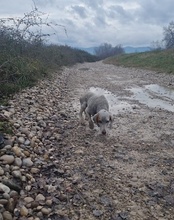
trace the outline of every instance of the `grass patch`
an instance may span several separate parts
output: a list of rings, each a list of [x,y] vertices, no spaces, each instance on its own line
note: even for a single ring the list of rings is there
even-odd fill
[[[125,54],[119,56],[113,57],[107,58],[109,59],[104,60],[105,63],[110,64],[119,65],[127,67],[135,67],[144,69],[153,70],[158,72],[162,72],[174,74],[174,50],[172,49],[169,50],[155,51],[141,53]]]
[[[13,130],[12,125],[10,122],[5,121],[1,122],[0,120],[0,133],[3,133],[11,135],[13,134]]]

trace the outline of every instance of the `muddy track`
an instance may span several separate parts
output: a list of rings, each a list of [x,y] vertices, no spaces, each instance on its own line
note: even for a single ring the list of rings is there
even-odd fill
[[[142,70],[112,66],[97,62],[80,64],[63,70],[62,78],[55,78],[54,82],[50,81],[41,83],[38,87],[25,91],[11,101],[11,108],[13,113],[9,116],[15,124],[17,134],[10,147],[4,149],[1,155],[10,154],[23,160],[29,157],[33,163],[28,165],[24,164],[18,169],[16,164],[9,165],[14,168],[8,171],[3,164],[3,180],[8,176],[12,177],[15,182],[17,177],[11,172],[16,169],[21,171],[20,184],[23,192],[18,197],[15,209],[9,211],[7,202],[3,208],[12,213],[13,219],[25,219],[36,220],[40,219],[83,220],[87,219],[120,220],[124,219],[131,220],[166,220],[174,218],[174,136],[174,124],[173,120],[174,106],[174,80],[173,76]],[[114,116],[113,130],[108,130],[108,135],[101,135],[97,127],[91,130],[86,126],[80,125],[78,120],[79,104],[79,97],[88,89],[104,94],[108,97],[111,111]],[[14,145],[22,151],[21,155],[14,152]],[[30,177],[24,178],[26,172],[30,173]],[[39,200],[37,196],[41,194],[43,198]],[[139,89],[137,93],[132,88]],[[25,144],[27,139],[30,144]],[[21,136],[25,139],[23,143]],[[141,94],[140,100],[138,94]]]

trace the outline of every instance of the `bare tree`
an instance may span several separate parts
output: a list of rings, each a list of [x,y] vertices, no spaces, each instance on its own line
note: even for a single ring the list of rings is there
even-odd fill
[[[155,51],[159,51],[163,49],[164,49],[163,41],[162,41],[156,40],[158,41],[153,41],[151,44],[151,50]]]
[[[165,27],[163,28],[164,32],[164,34],[163,32],[164,36],[163,40],[165,43],[165,45],[166,49],[173,48],[174,48],[174,21],[171,21],[168,26],[169,27]]]
[[[124,50],[121,45],[118,45],[114,47],[111,46],[113,45],[106,43],[105,43],[101,45],[95,49],[95,53],[98,58],[99,56],[99,59],[104,59],[111,56],[115,56],[121,54],[125,53],[124,52]]]

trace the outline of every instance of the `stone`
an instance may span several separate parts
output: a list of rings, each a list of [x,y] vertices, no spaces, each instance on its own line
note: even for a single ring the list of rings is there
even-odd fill
[[[12,220],[13,218],[10,212],[8,211],[4,211],[2,215],[3,215],[3,220]]]
[[[1,183],[0,184],[0,191],[2,191],[6,193],[9,193],[10,192],[10,188],[7,186]]]
[[[24,144],[25,140],[25,138],[24,137],[20,137],[19,136],[18,141],[20,144]]]
[[[35,201],[45,201],[45,197],[41,194],[38,194],[35,199]]]
[[[32,163],[31,158],[24,158],[22,164],[23,166],[30,167],[33,165],[33,161]]]
[[[27,216],[29,212],[27,208],[24,206],[22,206],[20,210],[21,217],[22,216]]]
[[[44,215],[46,215],[50,214],[51,210],[50,208],[42,208],[41,211]]]
[[[27,139],[24,143],[24,145],[28,146],[29,144],[30,146],[30,141]]]
[[[3,179],[3,184],[9,187],[9,188],[18,192],[20,192],[21,188],[20,186],[13,181],[9,179],[5,179],[4,181]]]
[[[13,213],[14,210],[16,205],[16,200],[12,198],[11,197],[8,201],[8,203],[6,207],[7,210],[11,213]]]
[[[4,171],[2,167],[0,165],[0,176],[4,175]]]
[[[14,163],[16,166],[21,167],[22,165],[22,160],[20,158],[16,157]]]
[[[22,149],[17,146],[14,146],[12,149],[12,150],[18,158],[19,157],[22,155]]]
[[[9,202],[8,201],[7,199],[0,199],[0,204],[5,205]]]
[[[13,163],[15,159],[13,155],[4,155],[0,157],[0,161],[3,161],[4,164],[12,164]]]
[[[38,168],[31,168],[31,173],[36,174],[40,171]]]
[[[35,200],[31,197],[25,197],[24,200],[26,203],[30,203],[34,201]]]
[[[12,175],[17,178],[21,179],[22,175],[21,176],[21,171],[20,170],[16,170],[12,172]]]
[[[100,210],[93,210],[93,214],[95,217],[99,217],[104,213]]]

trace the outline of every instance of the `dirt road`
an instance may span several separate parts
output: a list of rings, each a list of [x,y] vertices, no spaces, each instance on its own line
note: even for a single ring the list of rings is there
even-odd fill
[[[80,64],[69,68],[65,68],[63,72],[64,80],[58,85],[57,81],[44,83],[13,100],[12,105],[18,101],[18,112],[25,112],[24,108],[19,110],[21,99],[36,100],[31,104],[37,109],[43,104],[41,117],[32,113],[29,118],[16,112],[12,116],[19,124],[19,119],[25,118],[25,123],[21,124],[31,130],[31,124],[26,122],[36,117],[37,125],[35,135],[38,145],[34,146],[32,136],[28,135],[35,153],[31,152],[33,164],[40,172],[33,172],[34,180],[27,183],[23,180],[24,192],[20,198],[31,197],[35,200],[39,192],[47,199],[51,201],[51,208],[48,202],[35,207],[24,204],[29,210],[27,214],[31,219],[47,219],[66,220],[70,219],[91,220],[101,219],[106,220],[165,220],[174,219],[174,98],[174,76],[142,70],[118,67],[97,62]],[[97,127],[93,130],[89,129],[87,123],[85,127],[78,123],[79,97],[88,89],[100,93],[104,93],[108,99],[110,106],[110,110],[114,116],[113,130],[108,130],[108,135],[100,135]],[[21,128],[16,125],[19,132],[18,137],[22,134]],[[20,210],[22,202],[18,202],[17,209]],[[61,91],[56,91],[56,86],[61,87]],[[44,93],[44,101],[39,102],[42,98]],[[18,147],[24,148],[19,142]],[[28,150],[32,147],[27,145]],[[42,134],[38,133],[40,128]],[[28,171],[32,171],[29,166]],[[40,121],[42,119],[42,126]]]
[[[78,65],[65,71],[69,76],[67,84],[68,89],[65,101],[65,111],[67,116],[71,118],[73,127],[68,134],[66,140],[69,145],[70,156],[65,162],[66,166],[69,166],[71,170],[71,175],[77,177],[77,210],[81,219],[170,219],[174,219],[174,212],[172,207],[174,204],[174,141],[174,90],[171,89],[174,82],[174,77],[158,74],[148,71],[122,68],[103,64],[99,62],[97,63]],[[87,89],[105,94],[110,103],[111,111],[114,115],[114,123],[113,128],[106,137],[99,134],[98,129],[92,130],[87,127],[78,126],[79,97]]]

